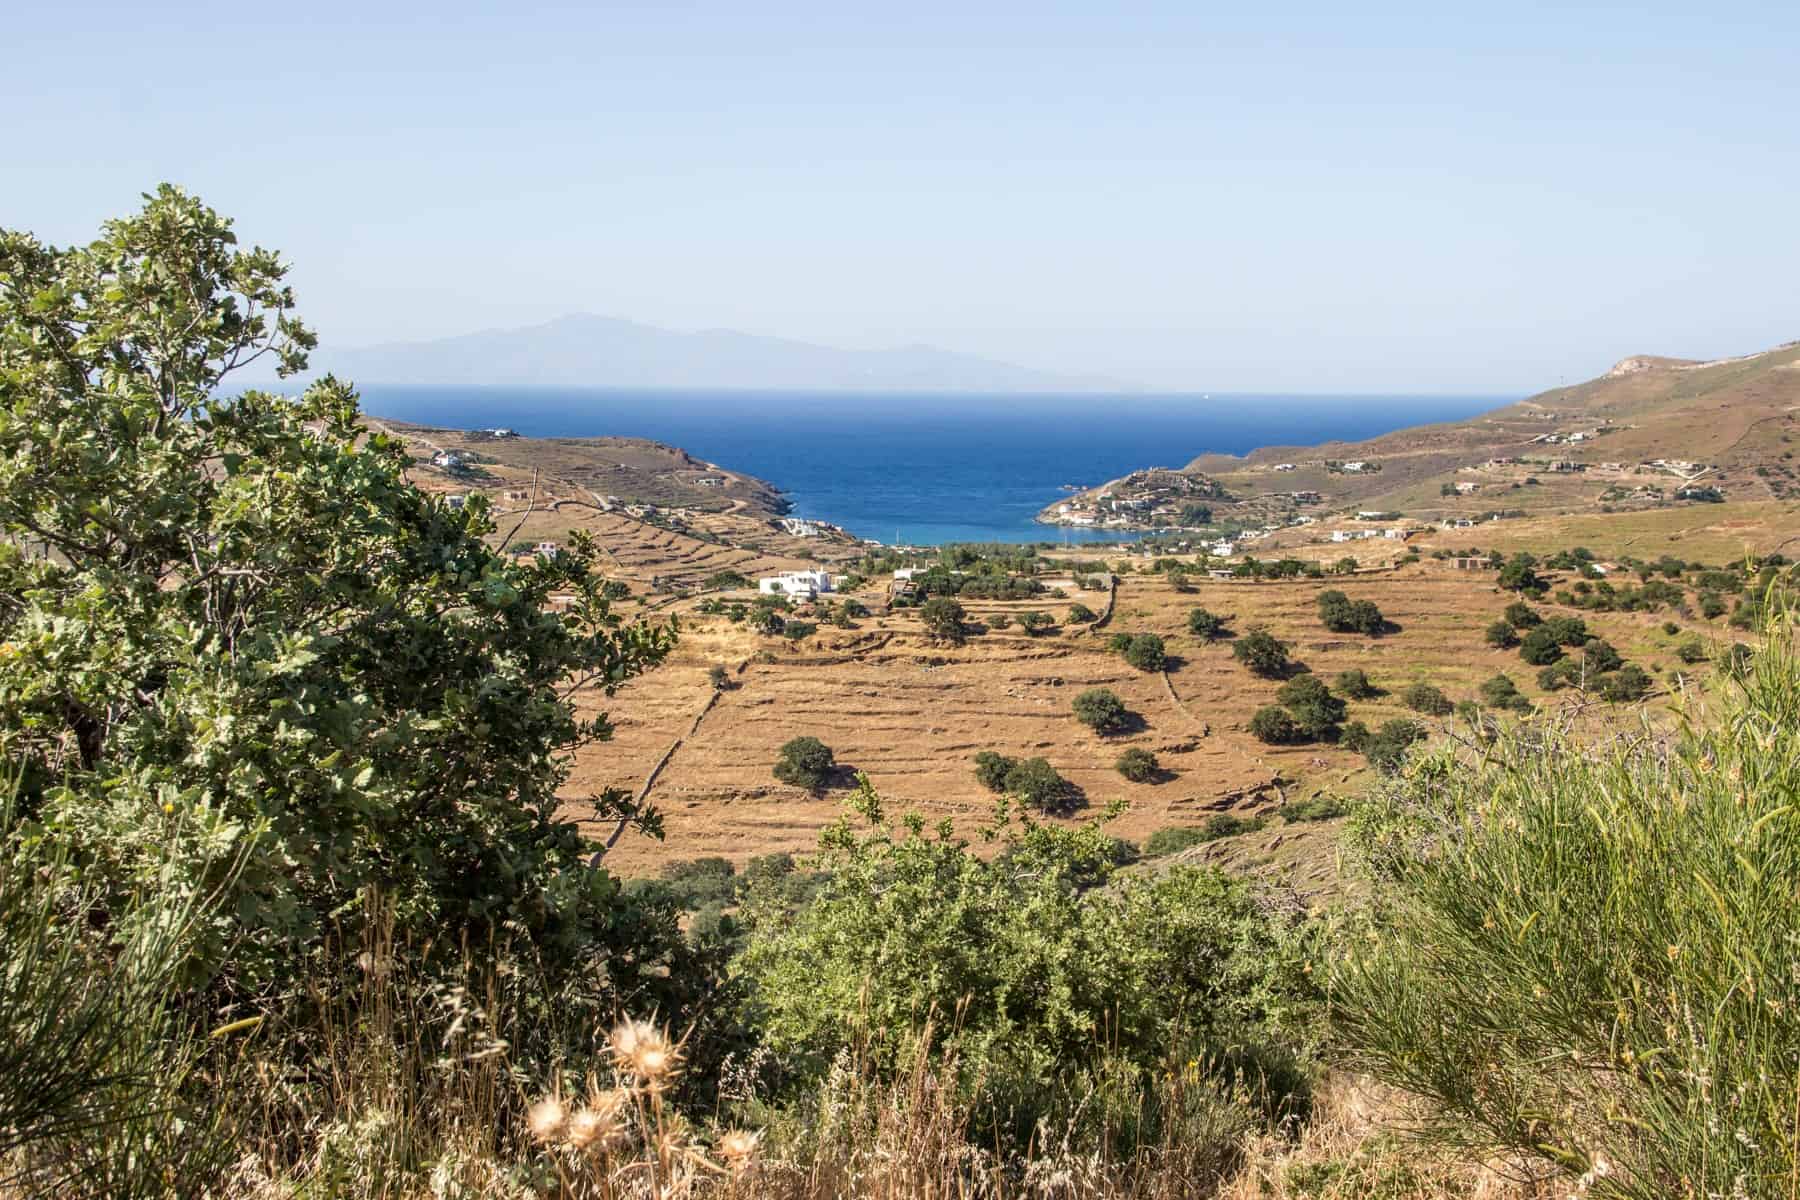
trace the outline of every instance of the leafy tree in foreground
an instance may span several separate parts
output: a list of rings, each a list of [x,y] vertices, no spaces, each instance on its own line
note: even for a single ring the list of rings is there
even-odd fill
[[[1110,689],[1094,688],[1080,693],[1074,700],[1072,706],[1074,714],[1080,722],[1103,734],[1122,730],[1128,722],[1129,715],[1123,703]]]
[[[1586,740],[1552,727],[1505,731],[1487,746],[1432,758],[1355,808],[1349,842],[1374,890],[1368,928],[1355,936],[1355,952],[1333,958],[1332,1009],[1356,1065],[1425,1100],[1426,1132],[1477,1159],[1503,1151],[1559,1167],[1572,1179],[1605,1166],[1605,1194],[1641,1200],[1687,1195],[1787,1197],[1800,1162],[1792,1076],[1772,1065],[1800,1063],[1800,1013],[1794,1009],[1793,947],[1800,942],[1800,910],[1772,880],[1793,878],[1800,849],[1800,674],[1792,623],[1768,630],[1767,649],[1717,692],[1716,710],[1688,719],[1649,748],[1636,738]]]
[[[817,737],[801,736],[788,740],[780,749],[773,771],[774,777],[782,782],[816,792],[821,791],[829,781],[835,766],[834,752]]]
[[[20,233],[0,233],[0,589],[0,740],[21,773],[20,808],[81,860],[99,906],[121,920],[145,880],[176,894],[202,894],[228,878],[227,893],[199,929],[190,979],[246,999],[319,975],[333,925],[346,956],[361,946],[362,896],[378,888],[396,925],[393,938],[460,958],[460,947],[523,939],[557,979],[670,994],[673,916],[627,904],[558,800],[572,749],[610,736],[606,715],[581,718],[567,699],[576,682],[610,690],[664,658],[673,629],[620,621],[603,595],[585,538],[555,557],[518,563],[492,550],[485,502],[454,509],[406,484],[403,447],[361,425],[354,392],[328,377],[295,398],[228,390],[234,370],[260,359],[296,372],[315,340],[298,320],[275,253],[239,247],[227,221],[177,189],[164,187],[89,246],[59,251]],[[595,799],[603,823],[656,829],[655,817],[612,790]],[[566,612],[551,611],[551,593],[574,596]]]

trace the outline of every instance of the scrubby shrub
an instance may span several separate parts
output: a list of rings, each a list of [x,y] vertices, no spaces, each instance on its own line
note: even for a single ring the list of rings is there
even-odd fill
[[[1276,693],[1276,701],[1289,712],[1303,735],[1312,739],[1327,739],[1336,736],[1338,725],[1346,715],[1346,704],[1313,675],[1301,675],[1284,684]]]
[[[979,783],[989,791],[999,793],[1006,791],[1006,779],[1008,774],[1016,764],[1017,760],[993,751],[982,751],[975,756],[975,775]]]
[[[834,752],[815,736],[801,736],[788,740],[780,749],[773,771],[774,777],[782,782],[816,792],[822,790],[830,778],[835,767]]]
[[[1068,624],[1085,624],[1090,623],[1097,619],[1097,614],[1085,604],[1075,603],[1069,607],[1067,618]]]
[[[1333,1014],[1357,1064],[1426,1101],[1427,1132],[1454,1143],[1559,1164],[1571,1176],[1605,1177],[1607,1193],[1639,1200],[1685,1195],[1786,1196],[1800,1152],[1792,1078],[1770,1065],[1800,1061],[1800,1018],[1794,1013],[1793,947],[1800,942],[1800,910],[1768,882],[1795,877],[1800,846],[1800,670],[1789,625],[1770,634],[1769,648],[1711,713],[1696,713],[1651,749],[1636,738],[1597,741],[1559,730],[1527,727],[1480,749],[1431,760],[1357,807],[1350,842],[1377,894],[1353,953],[1333,959]]]
[[[1399,698],[1406,707],[1426,715],[1435,716],[1443,716],[1451,713],[1453,706],[1443,692],[1436,686],[1421,682],[1412,684],[1401,691]]]
[[[1261,627],[1254,627],[1233,642],[1233,656],[1256,674],[1271,678],[1283,676],[1292,668],[1287,653],[1288,646]]]
[[[1141,633],[1133,636],[1123,653],[1126,662],[1140,671],[1153,672],[1162,670],[1166,661],[1166,652],[1163,640],[1159,635],[1152,633]]]
[[[925,630],[934,639],[951,643],[960,643],[965,639],[967,631],[965,625],[966,612],[960,602],[948,596],[933,596],[920,607],[920,617]]]
[[[753,912],[740,970],[755,987],[764,1039],[805,1086],[814,1085],[849,1050],[878,1069],[894,1070],[924,1049],[933,1058],[953,1048],[962,1069],[954,1086],[979,1090],[984,1124],[968,1133],[977,1144],[1022,1144],[1066,1102],[1069,1118],[1095,1097],[1083,1083],[1115,1077],[1132,1097],[1173,1059],[1206,1073],[1228,1045],[1266,1070],[1265,1103],[1279,1112],[1304,1086],[1278,1045],[1280,1033],[1305,1011],[1307,938],[1293,919],[1260,905],[1253,887],[1213,869],[1193,867],[1131,877],[1113,875],[1118,846],[1096,823],[1072,829],[1038,824],[1001,830],[1002,853],[979,857],[958,841],[916,832],[889,832],[878,799],[864,789],[858,805],[871,821],[866,834],[842,826],[824,846],[831,878],[816,901],[798,914]]]
[[[1278,745],[1295,743],[1304,740],[1305,736],[1300,726],[1286,709],[1278,705],[1268,705],[1257,710],[1252,716],[1247,727],[1252,736],[1267,744]]]
[[[1133,782],[1149,782],[1160,776],[1160,765],[1155,754],[1148,750],[1133,747],[1124,751],[1115,762],[1115,766],[1120,775]]]
[[[1555,633],[1541,625],[1531,629],[1521,640],[1519,650],[1521,659],[1529,665],[1544,666],[1554,663],[1563,657],[1563,649]]]
[[[1035,636],[1040,632],[1054,626],[1054,620],[1049,614],[1041,611],[1033,610],[1020,614],[1019,623],[1028,635]]]
[[[1362,669],[1352,668],[1339,673],[1332,684],[1336,691],[1345,697],[1358,700],[1370,699],[1380,695],[1381,691],[1375,686]]]
[[[1528,712],[1533,708],[1531,701],[1518,690],[1511,678],[1504,674],[1499,674],[1482,683],[1479,690],[1482,703],[1491,708]]]
[[[1486,644],[1497,649],[1508,649],[1518,645],[1520,639],[1514,626],[1505,621],[1496,621],[1489,625],[1485,633]]]
[[[1676,657],[1682,662],[1691,665],[1705,661],[1711,656],[1704,641],[1696,634],[1682,640],[1675,648]]]
[[[1605,674],[1599,678],[1596,690],[1603,699],[1615,703],[1626,703],[1638,701],[1647,695],[1651,688],[1651,680],[1647,673],[1635,665],[1627,664],[1616,671]]]
[[[1198,606],[1191,609],[1187,616],[1187,628],[1190,634],[1209,641],[1226,633],[1227,618]]]
[[[1070,785],[1044,757],[1032,757],[1014,761],[1005,776],[1005,792],[1043,810],[1054,812],[1064,811],[1073,797]]]
[[[813,635],[817,630],[817,624],[813,622],[793,620],[786,621],[781,631],[783,637],[795,641],[802,640]]]
[[[1504,611],[1503,619],[1516,630],[1524,631],[1541,624],[1543,619],[1539,613],[1523,600],[1511,602]]]
[[[1129,721],[1129,715],[1123,703],[1115,693],[1106,688],[1094,688],[1085,691],[1076,696],[1072,704],[1073,713],[1081,723],[1103,734],[1114,732],[1125,728]]]
[[[1336,632],[1354,632],[1372,635],[1381,633],[1385,627],[1385,621],[1379,609],[1373,602],[1365,600],[1350,600],[1342,591],[1326,590],[1319,594],[1317,602],[1322,623],[1329,629]]]
[[[1278,814],[1287,823],[1305,823],[1329,820],[1344,816],[1349,810],[1347,803],[1340,797],[1328,795],[1320,795],[1288,802],[1278,810]]]
[[[1371,764],[1385,771],[1394,771],[1401,765],[1409,748],[1426,737],[1426,730],[1416,722],[1403,718],[1396,718],[1386,722],[1376,731],[1369,733],[1362,739],[1361,751]]]
[[[1582,657],[1583,670],[1590,677],[1619,669],[1623,664],[1623,658],[1610,643],[1596,638],[1584,643]]]

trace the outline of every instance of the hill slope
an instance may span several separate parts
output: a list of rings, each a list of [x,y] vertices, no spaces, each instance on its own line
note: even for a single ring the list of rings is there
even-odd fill
[[[1445,516],[1504,508],[1583,510],[1605,500],[1629,505],[1635,492],[1647,501],[1653,488],[1670,494],[1686,486],[1716,487],[1735,500],[1800,499],[1800,474],[1793,465],[1800,437],[1800,341],[1750,356],[1699,363],[1644,356],[1627,358],[1599,379],[1547,392],[1466,421],[1411,428],[1362,442],[1261,448],[1242,457],[1212,454],[1196,458],[1185,470],[1219,479],[1236,494],[1315,489],[1326,502]],[[1363,471],[1343,469],[1342,463],[1367,463]],[[1457,484],[1465,485],[1460,496],[1443,495]]]
[[[312,366],[363,382],[422,385],[613,386],[828,390],[1066,391],[1134,390],[1132,385],[1109,379],[1060,375],[923,345],[871,351],[849,350],[722,329],[683,333],[609,317],[575,314],[530,327],[487,331],[436,340],[315,352]]]

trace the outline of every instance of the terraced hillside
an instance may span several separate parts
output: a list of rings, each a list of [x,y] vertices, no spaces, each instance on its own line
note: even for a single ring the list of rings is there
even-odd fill
[[[371,418],[371,426],[402,439],[413,461],[410,477],[421,488],[438,494],[485,498],[496,525],[496,539],[515,549],[564,540],[578,530],[594,537],[615,576],[639,591],[675,592],[699,587],[721,572],[735,571],[750,577],[831,562],[856,552],[853,540],[830,527],[812,526],[812,536],[795,536],[782,525],[785,504],[776,488],[762,480],[693,458],[683,450],[633,438],[538,439],[404,424]],[[434,461],[446,453],[457,456],[455,462]]]
[[[826,626],[798,645],[756,635],[722,617],[682,611],[683,641],[671,663],[626,687],[613,702],[619,736],[581,756],[569,793],[577,814],[579,796],[609,785],[637,788],[656,770],[649,798],[667,814],[668,841],[624,840],[613,854],[627,872],[649,871],[666,861],[718,854],[738,862],[773,851],[803,852],[841,811],[842,789],[818,797],[774,781],[771,772],[780,745],[794,736],[813,735],[826,742],[849,771],[865,771],[895,812],[913,810],[973,835],[995,803],[973,776],[974,755],[987,749],[1015,757],[1043,756],[1080,791],[1089,816],[1117,798],[1129,806],[1114,832],[1140,842],[1160,828],[1199,825],[1218,812],[1266,821],[1262,828],[1202,849],[1252,870],[1288,872],[1305,889],[1332,887],[1331,825],[1277,818],[1284,803],[1353,790],[1369,768],[1360,755],[1336,745],[1265,746],[1245,729],[1252,712],[1272,700],[1280,682],[1255,677],[1233,658],[1228,640],[1206,642],[1187,633],[1187,614],[1196,604],[1230,616],[1234,633],[1260,623],[1291,644],[1292,655],[1327,684],[1345,669],[1361,668],[1386,694],[1350,704],[1350,717],[1374,728],[1393,717],[1423,718],[1401,705],[1400,694],[1412,682],[1431,682],[1454,700],[1473,698],[1482,682],[1503,671],[1530,697],[1544,695],[1515,651],[1489,648],[1482,633],[1515,596],[1498,590],[1492,573],[1459,571],[1430,560],[1326,581],[1205,581],[1181,593],[1162,575],[1121,576],[1111,626],[1100,634],[1067,625],[1033,638],[1019,631],[1015,616],[1034,607],[1060,617],[1074,600],[1100,611],[1107,597],[1059,579],[1068,599],[967,604],[976,628],[1003,612],[1016,620],[951,647],[928,639],[913,609],[883,613],[873,591],[864,596],[876,611],[847,631]],[[1676,636],[1662,630],[1669,614],[1585,613],[1589,626],[1655,677],[1663,697],[1678,664],[1674,646],[1691,629],[1722,639],[1724,623],[1680,617]],[[1330,633],[1320,623],[1316,597],[1327,586],[1376,603],[1397,628],[1380,638]],[[1128,733],[1102,738],[1072,719],[1071,699],[1089,686],[1113,689],[1141,722]],[[1165,673],[1136,671],[1105,645],[1112,631],[1159,632],[1173,656]],[[1113,765],[1132,746],[1152,750],[1167,774],[1161,782],[1129,783]],[[714,701],[708,671],[725,665],[733,684]]]

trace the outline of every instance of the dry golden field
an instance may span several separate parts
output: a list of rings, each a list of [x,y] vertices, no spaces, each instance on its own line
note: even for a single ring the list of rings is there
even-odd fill
[[[850,631],[825,626],[799,645],[756,635],[721,618],[681,612],[682,642],[668,664],[625,687],[610,704],[619,731],[614,741],[581,754],[569,795],[582,796],[609,785],[638,789],[661,762],[648,798],[665,812],[668,837],[661,843],[627,838],[613,851],[612,862],[627,874],[651,872],[663,862],[718,854],[740,863],[761,853],[807,851],[842,810],[842,790],[814,797],[770,774],[782,742],[816,735],[849,771],[865,772],[893,810],[950,820],[973,835],[992,810],[994,799],[973,777],[973,758],[980,751],[1044,757],[1083,793],[1090,817],[1115,799],[1129,806],[1111,828],[1140,843],[1155,829],[1198,824],[1215,812],[1272,815],[1285,800],[1352,792],[1366,768],[1360,755],[1328,745],[1266,747],[1243,728],[1254,709],[1271,701],[1280,683],[1255,677],[1233,659],[1228,639],[1207,644],[1186,633],[1186,612],[1197,605],[1231,616],[1235,633],[1261,623],[1292,645],[1292,656],[1329,683],[1340,670],[1361,668],[1389,695],[1351,704],[1350,718],[1371,725],[1411,715],[1396,699],[1401,688],[1417,680],[1439,685],[1453,699],[1473,698],[1480,682],[1505,671],[1528,695],[1539,696],[1533,669],[1511,652],[1489,649],[1482,632],[1515,596],[1501,592],[1488,572],[1461,572],[1429,559],[1401,568],[1321,581],[1205,581],[1180,594],[1160,575],[1128,574],[1120,578],[1116,609],[1105,631],[1066,627],[1031,638],[1014,627],[971,636],[962,647],[932,642],[909,609],[883,615],[880,608]],[[1334,884],[1331,825],[1270,822],[1261,830],[1200,849],[1245,868],[1289,873],[1304,891]],[[1663,681],[1676,664],[1673,645],[1683,635],[1717,624],[1684,620],[1683,634],[1660,630],[1668,615],[1584,614],[1591,628]],[[1375,601],[1399,631],[1375,638],[1327,632],[1317,619],[1316,597],[1325,587]],[[1108,738],[1093,734],[1070,715],[1071,699],[1085,687],[1111,687],[1143,722],[1136,731]],[[1120,630],[1165,636],[1172,657],[1167,675],[1138,672],[1105,648],[1106,634]],[[975,621],[997,612],[1039,608],[1060,617],[1078,600],[1099,611],[1105,593],[1082,593],[1063,579],[1068,599],[966,605]],[[1155,753],[1166,773],[1163,782],[1129,783],[1113,768],[1129,746]],[[734,684],[714,701],[707,671],[726,665]]]

